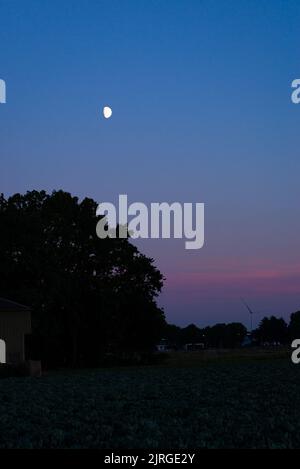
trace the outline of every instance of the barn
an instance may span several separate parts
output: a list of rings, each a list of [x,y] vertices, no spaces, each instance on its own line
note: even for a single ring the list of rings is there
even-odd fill
[[[31,313],[29,308],[16,302],[1,298],[0,299],[0,363],[18,363],[25,360],[25,335],[31,333]]]

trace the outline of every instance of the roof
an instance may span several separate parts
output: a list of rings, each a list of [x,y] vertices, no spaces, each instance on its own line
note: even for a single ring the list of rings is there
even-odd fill
[[[2,298],[0,298],[0,312],[20,312],[24,311],[25,312],[31,310],[27,306],[20,304],[16,302],[12,301]]]

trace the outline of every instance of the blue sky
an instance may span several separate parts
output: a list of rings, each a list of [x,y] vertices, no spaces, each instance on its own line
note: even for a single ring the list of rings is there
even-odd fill
[[[291,80],[300,78],[299,45],[300,2],[296,1],[263,0],[215,1],[201,0],[43,1],[0,0],[0,77],[7,83],[7,104],[0,106],[0,191],[6,195],[33,189],[63,189],[81,197],[88,196],[98,201],[116,201],[119,193],[127,193],[130,201],[204,202],[206,206],[206,243],[202,250],[193,253],[185,250],[183,241],[140,241],[138,246],[155,260],[167,279],[161,303],[165,308],[168,320],[181,324],[195,322],[201,325],[218,321],[248,320],[238,298],[244,295],[255,310],[285,315],[300,307],[299,210],[299,144],[300,107],[291,103]],[[107,104],[113,108],[113,117],[109,120],[102,119],[101,108]]]

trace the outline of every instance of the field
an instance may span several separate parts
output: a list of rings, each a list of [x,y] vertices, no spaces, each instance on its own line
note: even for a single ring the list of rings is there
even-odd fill
[[[0,381],[0,448],[129,448],[172,448],[300,448],[300,366],[293,365],[289,357],[271,356],[245,356],[238,360],[230,356],[223,360],[196,360],[197,355],[171,357],[163,366],[48,373],[41,378],[9,378]]]

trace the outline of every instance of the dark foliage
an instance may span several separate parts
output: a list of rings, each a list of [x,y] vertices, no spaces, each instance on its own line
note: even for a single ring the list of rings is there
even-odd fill
[[[273,343],[286,344],[288,341],[288,327],[284,319],[280,318],[276,318],[275,316],[268,317],[263,318],[258,327],[253,333],[255,340],[260,344],[267,343],[271,344]]]
[[[289,330],[289,337],[291,341],[297,338],[300,338],[300,311],[298,311],[293,313],[292,313],[290,317]]]

